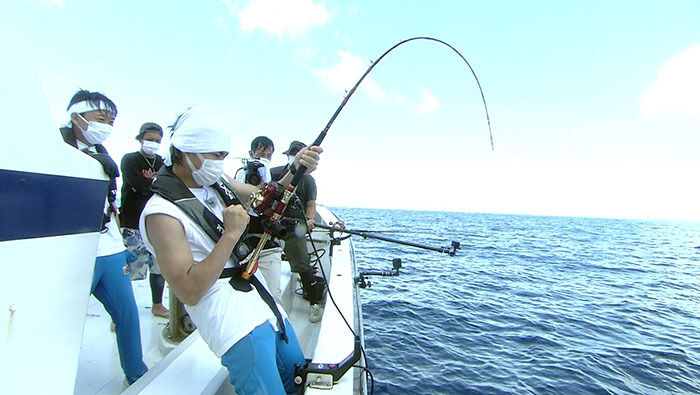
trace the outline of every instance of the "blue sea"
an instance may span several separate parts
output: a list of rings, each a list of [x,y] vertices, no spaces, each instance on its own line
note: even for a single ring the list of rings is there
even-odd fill
[[[391,269],[393,257],[403,259],[400,277],[371,277],[372,287],[360,290],[363,312],[365,345],[376,394],[663,394],[700,393],[700,223],[579,218],[337,208],[332,210],[345,222],[348,229],[391,231],[383,236],[441,247],[453,240],[461,242],[461,248],[455,256],[353,236],[358,269]]]

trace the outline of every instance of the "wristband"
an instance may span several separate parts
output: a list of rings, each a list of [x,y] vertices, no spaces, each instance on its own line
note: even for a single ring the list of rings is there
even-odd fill
[[[290,169],[290,173],[293,175],[295,175],[297,171],[297,170],[293,163],[289,168]]]

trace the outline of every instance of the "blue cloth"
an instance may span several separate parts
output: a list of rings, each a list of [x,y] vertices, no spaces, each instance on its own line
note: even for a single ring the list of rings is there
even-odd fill
[[[274,394],[297,393],[294,384],[295,365],[299,364],[302,368],[306,362],[295,332],[289,321],[285,319],[286,332],[288,339],[288,344],[280,338],[280,331],[275,332],[272,325],[267,321],[257,327],[247,335],[232,346],[222,357],[222,364],[228,369],[230,381],[234,386],[237,394],[245,395],[250,394]]]
[[[124,245],[127,247],[127,263],[128,261],[131,280],[141,280],[147,278],[147,272],[150,268],[152,274],[161,274],[159,268],[155,262],[154,258],[147,248],[141,237],[140,233],[138,229],[125,228],[121,228]]]
[[[128,249],[125,251],[126,255],[126,259],[128,264],[130,264],[138,259],[138,255],[130,250]]]
[[[116,337],[119,353],[121,366],[129,383],[133,383],[149,369],[143,361],[141,342],[139,318],[129,275],[125,269],[127,267],[125,251],[115,254],[96,258],[91,292],[103,305],[115,323]]]

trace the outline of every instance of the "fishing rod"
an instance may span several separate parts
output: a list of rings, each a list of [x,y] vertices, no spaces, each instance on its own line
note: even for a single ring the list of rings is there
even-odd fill
[[[241,278],[248,281],[258,268],[258,260],[264,246],[270,238],[274,231],[277,236],[283,232],[283,226],[279,223],[282,216],[306,170],[306,166],[301,163],[297,170],[293,163],[282,177],[286,177],[288,172],[292,173],[293,177],[289,185],[280,193],[280,185],[273,183],[266,184],[257,192],[251,195],[247,205],[262,217],[265,230],[260,239],[247,265],[241,273]],[[361,83],[374,68],[385,56],[396,48],[408,42],[419,40],[427,40],[442,44],[453,50],[468,66],[477,83],[483,102],[488,126],[491,148],[494,150],[490,119],[482,87],[473,68],[460,52],[444,41],[430,37],[414,37],[399,42],[383,53],[377,60],[373,62],[344,98],[322,131],[310,146],[320,146],[333,123]],[[346,359],[334,369],[335,373],[343,372],[358,361],[360,357],[358,351],[359,338],[352,329],[341,313],[343,319],[355,336],[355,349],[351,357]],[[315,380],[328,376],[328,368],[320,369],[324,373],[317,373]],[[331,374],[331,387],[337,376]],[[453,251],[459,248],[459,244],[453,243]],[[364,349],[359,347],[360,350],[364,356]],[[302,382],[306,380],[300,377]]]
[[[354,229],[355,232],[377,233],[401,233],[404,231],[400,230],[387,230],[361,229]],[[332,227],[333,223],[333,222],[329,223]]]
[[[294,171],[294,165],[290,166],[289,170],[294,176],[288,187],[280,194],[277,186],[272,183],[266,185],[257,192],[251,195],[248,206],[264,218],[265,231],[262,235],[245,269],[240,275],[247,281],[257,269],[259,256],[265,244],[271,236],[273,231],[277,233],[281,232],[280,220],[297,186],[308,168],[301,163],[299,168]],[[372,62],[368,68],[344,98],[337,109],[321,132],[310,146],[320,146],[335,120],[365,78],[384,57],[398,47],[411,41],[424,40],[435,42],[447,46],[463,60],[469,68],[476,82],[481,95],[489,131],[489,136],[492,150],[494,150],[493,140],[490,120],[483,90],[474,69],[464,56],[455,48],[444,41],[431,37],[422,36],[402,40],[384,52],[377,60]]]
[[[365,238],[375,239],[387,242],[419,248],[447,254],[451,256],[455,256],[456,250],[460,249],[460,242],[452,241],[450,247],[435,247],[413,242],[405,241],[400,240],[378,235],[363,231],[359,231],[336,227],[323,224],[315,223],[314,226],[319,228],[328,230],[331,232],[338,232],[361,236]]]

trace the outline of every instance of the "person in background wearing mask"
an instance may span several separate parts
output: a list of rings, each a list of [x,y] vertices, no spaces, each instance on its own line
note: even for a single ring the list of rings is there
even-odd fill
[[[270,173],[270,161],[275,148],[272,140],[265,136],[257,136],[251,143],[249,154],[251,159],[246,161],[245,166],[237,171],[235,178],[236,182],[259,186],[272,181]],[[282,251],[279,241],[271,237],[264,246],[258,260],[259,268],[275,301],[281,304],[281,259]],[[249,228],[249,241],[254,247],[258,244],[260,237],[265,230],[260,218],[251,209],[249,213],[251,217]]]
[[[317,193],[315,179],[309,174],[305,174],[297,186],[294,194],[299,198],[285,212],[285,218],[283,222],[288,229],[287,236],[283,238],[284,242],[284,252],[290,264],[291,271],[299,274],[302,285],[303,297],[310,302],[309,321],[313,323],[320,321],[322,314],[321,305],[325,288],[325,280],[321,277],[316,276],[314,271],[311,267],[306,242],[306,232],[311,232],[314,227],[314,219],[316,212],[316,206],[315,202]],[[283,152],[288,158],[288,165],[271,168],[271,177],[276,180],[280,179],[294,163],[295,156],[303,148],[307,146],[303,143],[298,141],[292,141],[287,151]]]
[[[153,195],[146,204],[140,219],[140,230],[146,244],[156,257],[173,293],[181,300],[203,339],[228,370],[230,380],[238,394],[279,394],[300,392],[294,383],[295,365],[305,366],[305,359],[294,330],[282,308],[274,302],[258,272],[252,275],[246,289],[236,287],[237,282],[221,277],[227,271],[235,271],[247,252],[239,248],[250,219],[247,208],[241,198],[259,190],[255,186],[238,183],[228,184],[224,178],[224,160],[230,149],[230,135],[223,126],[215,122],[216,116],[200,109],[191,109],[179,116],[172,128],[170,156],[152,184]],[[296,157],[296,166],[304,165],[309,171],[316,169],[321,147],[303,149]],[[287,176],[281,182],[288,185],[292,176]],[[240,275],[234,273],[232,279],[240,279]]]
[[[138,221],[146,202],[153,194],[150,190],[150,186],[158,171],[163,164],[163,158],[157,154],[163,134],[162,127],[156,123],[148,122],[142,125],[136,139],[141,143],[141,150],[123,156],[120,167],[123,179],[121,194],[120,220],[123,240],[128,249],[136,255],[136,260],[130,263],[131,280],[139,280],[145,278],[147,269],[150,268],[149,280],[152,298],[152,314],[160,317],[169,318],[169,310],[163,306],[162,301],[165,281],[155,260],[143,243],[138,228]]]
[[[119,229],[116,204],[116,179],[119,175],[118,167],[101,144],[110,136],[117,111],[116,105],[102,93],[80,90],[71,98],[67,111],[69,119],[60,129],[61,135],[66,143],[90,156],[99,162],[109,179],[109,184],[102,225],[102,231],[99,239],[92,283],[91,292],[103,305],[115,324],[116,337],[121,365],[125,375],[127,384],[131,384],[149,370],[143,360],[138,313],[128,272],[125,248]]]

